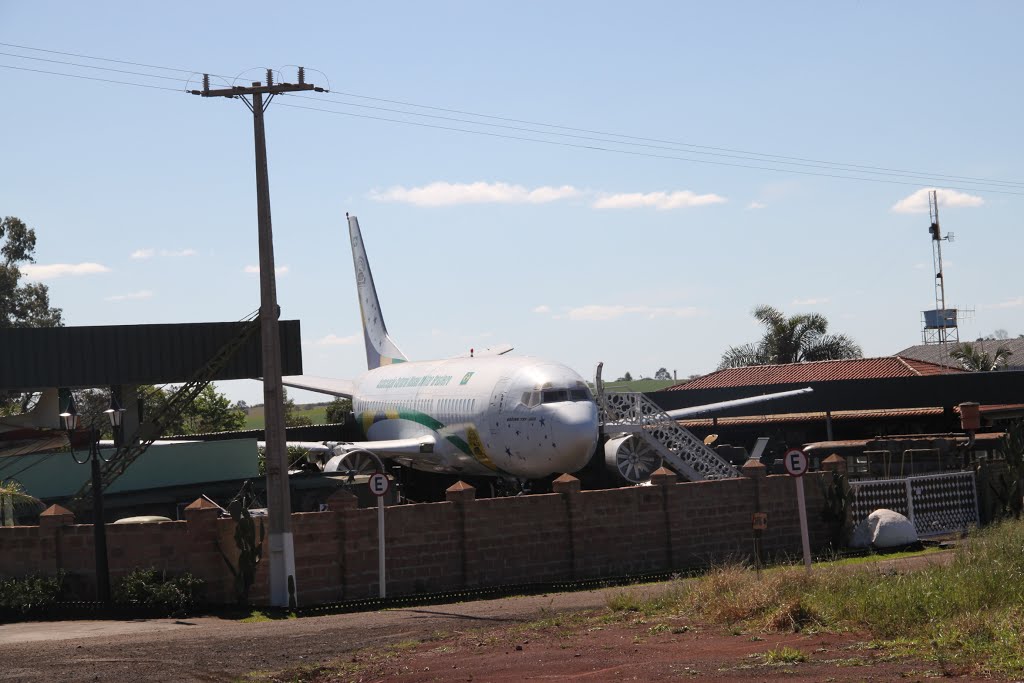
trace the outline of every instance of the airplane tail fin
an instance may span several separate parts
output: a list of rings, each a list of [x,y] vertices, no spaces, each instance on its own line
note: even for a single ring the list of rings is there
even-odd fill
[[[359,301],[362,318],[368,369],[372,369],[389,364],[404,362],[408,359],[398,348],[387,333],[361,234],[357,217],[347,215]]]

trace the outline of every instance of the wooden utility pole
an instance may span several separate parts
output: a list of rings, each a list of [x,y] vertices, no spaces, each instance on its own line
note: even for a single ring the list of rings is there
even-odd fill
[[[267,70],[266,84],[254,81],[250,87],[236,87],[210,90],[208,75],[204,74],[202,90],[192,90],[192,94],[208,97],[236,98],[243,101],[253,114],[255,146],[261,302],[260,307],[260,326],[264,393],[266,480],[269,526],[270,599],[273,606],[284,607],[297,605],[294,551],[291,527],[291,510],[280,354],[279,311],[277,300],[264,117],[264,112],[276,94],[310,90],[324,93],[324,89],[305,82],[304,70],[301,66],[298,71],[298,83],[275,84],[272,70]]]

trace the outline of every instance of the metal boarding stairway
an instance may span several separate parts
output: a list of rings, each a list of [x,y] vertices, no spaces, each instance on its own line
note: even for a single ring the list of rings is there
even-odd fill
[[[625,478],[636,483],[649,479],[650,473],[660,465],[661,459],[689,481],[732,478],[741,476],[740,472],[667,414],[656,404],[640,392],[605,392],[600,376],[601,368],[599,364],[596,375],[595,388],[600,421],[605,434],[638,437],[654,452],[645,454],[640,443],[628,444],[632,439],[614,439],[608,443],[618,452],[612,455],[606,447],[606,459],[611,467],[613,457],[620,473]],[[661,458],[653,458],[654,453]]]

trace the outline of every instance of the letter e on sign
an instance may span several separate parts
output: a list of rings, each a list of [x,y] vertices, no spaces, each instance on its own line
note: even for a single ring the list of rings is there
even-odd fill
[[[377,496],[383,496],[388,492],[390,485],[390,481],[386,475],[378,472],[373,474],[369,479],[369,487],[372,493]]]
[[[808,469],[808,461],[807,457],[802,450],[796,449],[790,449],[784,454],[783,462],[786,470],[791,476],[798,477],[803,475]]]

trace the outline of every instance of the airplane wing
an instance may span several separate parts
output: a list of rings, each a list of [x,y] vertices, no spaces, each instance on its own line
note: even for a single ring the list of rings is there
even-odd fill
[[[368,450],[382,457],[388,458],[403,455],[429,453],[433,451],[435,440],[433,436],[427,435],[402,439],[356,442],[341,442],[287,441],[288,447],[302,448],[309,451],[318,452],[335,452],[335,447],[340,454],[356,450]],[[257,445],[261,448],[265,447],[265,442],[258,440]]]
[[[809,393],[814,390],[810,387],[800,389],[749,397],[727,401],[666,411],[670,418],[679,419],[714,412],[730,408],[754,404]]]
[[[282,377],[282,382],[285,386],[318,392],[345,398],[351,398],[355,390],[355,382],[351,380],[328,378],[305,375]]]

